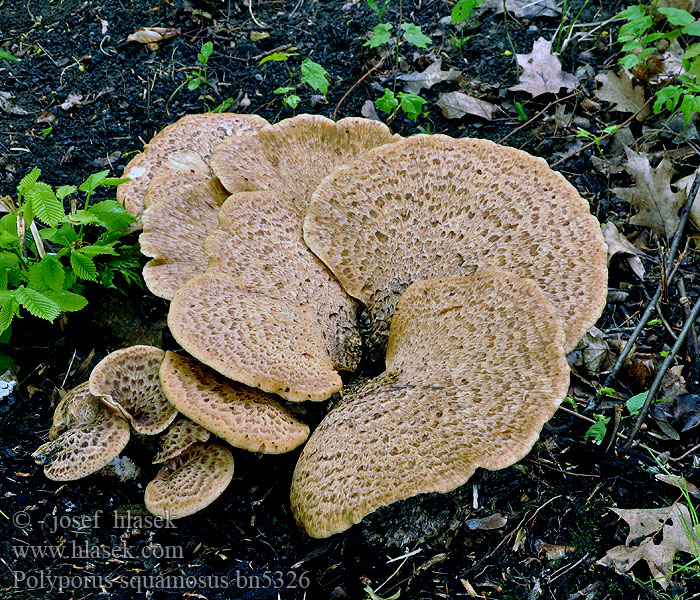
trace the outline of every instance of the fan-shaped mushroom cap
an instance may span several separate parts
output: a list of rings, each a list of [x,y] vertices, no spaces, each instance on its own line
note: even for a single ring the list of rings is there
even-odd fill
[[[309,427],[298,420],[278,402],[269,395],[256,389],[227,380],[193,360],[168,351],[160,369],[161,387],[171,403],[182,413],[234,446],[253,452],[276,454],[288,452],[305,442],[309,434]]]
[[[86,382],[67,393],[57,407],[54,414],[53,425],[49,434],[50,441],[42,445],[32,454],[44,467],[45,474],[50,480],[67,481],[81,478],[99,470],[116,458],[129,441],[130,431],[128,422],[119,414],[90,393]]]
[[[156,173],[167,168],[172,168],[177,170],[199,172],[208,171],[208,162],[212,152],[219,142],[230,136],[252,134],[268,123],[264,119],[255,115],[243,115],[228,113],[204,113],[206,114],[189,115],[166,127],[153,138],[140,154],[133,158],[124,169],[123,177],[131,177],[131,181],[121,184],[117,190],[117,198],[132,215],[139,216],[144,206],[144,195],[149,183]]]
[[[307,208],[311,193],[324,177],[339,165],[355,160],[369,149],[398,140],[400,136],[393,135],[383,123],[363,118],[346,118],[336,122],[321,116],[304,114],[261,128],[257,134],[224,141],[215,150],[212,156],[210,166],[225,188],[231,192],[265,190],[278,192],[288,197],[301,212]]]
[[[211,180],[218,182],[218,179],[213,176],[208,166],[205,170],[196,171],[190,170],[181,170],[169,168],[163,170],[157,173],[151,180],[146,190],[144,197],[144,210],[149,207],[161,201],[167,201],[181,196],[181,188],[188,186],[201,184]]]
[[[178,456],[168,461],[146,488],[144,501],[149,511],[155,515],[170,519],[185,517],[199,511],[213,502],[226,488],[233,478],[234,462],[231,452],[223,445],[209,442],[205,444],[197,443]]]
[[[550,169],[544,161],[519,150],[476,139],[454,139],[440,135],[419,135],[369,152],[353,163],[339,168],[316,188],[304,226],[306,243],[336,275],[346,291],[366,304],[375,326],[386,334],[398,297],[410,283],[423,279],[471,274],[477,267],[500,267],[537,282],[555,304],[563,318],[569,351],[595,322],[604,308],[607,290],[606,248],[597,220],[590,214],[588,205],[560,174]]]
[[[186,283],[174,296],[168,316],[168,325],[176,341],[193,356],[227,377],[267,392],[278,394],[290,401],[325,400],[342,388],[342,381],[334,369],[327,351],[327,343],[316,319],[295,303],[250,290],[243,284],[227,274],[213,271],[195,277]]]
[[[167,400],[163,394],[159,384],[158,373],[164,354],[162,350],[153,346],[136,345],[113,352],[103,359],[93,370],[89,379],[89,388],[91,393],[102,397],[105,402],[125,415],[135,430],[146,435],[153,435],[165,430],[176,417],[177,411]]]
[[[159,438],[160,448],[152,462],[154,464],[158,464],[180,455],[189,447],[198,442],[207,442],[210,436],[210,432],[196,423],[183,416],[171,424]]]
[[[294,473],[291,490],[291,505],[298,524],[312,537],[325,537],[345,530],[379,507],[424,492],[447,492],[465,483],[478,467],[493,470],[507,467],[525,456],[537,440],[542,426],[554,413],[568,390],[569,371],[564,352],[565,335],[557,311],[535,283],[498,269],[487,269],[469,277],[421,281],[408,288],[399,302],[391,326],[385,373],[344,392],[344,398],[324,419],[305,445]]]
[[[149,206],[143,213],[143,232],[140,236],[141,253],[152,258],[142,270],[147,287],[156,295],[171,300],[175,293],[186,281],[206,270],[209,261],[203,249],[203,243],[208,233],[216,229],[219,208],[228,195],[216,178],[209,178],[202,183],[191,185],[179,185],[180,177],[176,176],[172,186],[165,177],[158,176],[160,185],[167,187],[171,195]]]

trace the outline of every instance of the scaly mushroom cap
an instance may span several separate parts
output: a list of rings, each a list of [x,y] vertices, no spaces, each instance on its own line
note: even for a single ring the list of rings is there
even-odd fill
[[[276,454],[288,452],[305,442],[309,434],[309,427],[298,420],[276,400],[259,390],[227,380],[193,360],[168,351],[160,369],[161,386],[169,401],[183,414],[234,446],[253,452]]]
[[[183,453],[167,462],[152,481],[146,487],[144,500],[149,511],[155,515],[170,519],[176,519],[190,515],[206,507],[222,494],[233,478],[234,462],[231,452],[223,445],[209,442],[205,444],[199,443],[192,446]]]
[[[157,173],[151,180],[146,190],[144,197],[144,210],[149,207],[157,203],[180,197],[182,187],[201,184],[211,180],[218,181],[212,174],[208,166],[206,166],[206,170],[181,170],[170,168],[165,169]]]
[[[130,177],[131,181],[121,184],[117,190],[117,198],[132,215],[139,216],[144,209],[144,195],[151,180],[159,171],[169,168],[180,170],[198,172],[208,172],[208,162],[213,149],[224,139],[230,136],[248,135],[267,125],[267,121],[256,115],[244,115],[228,113],[204,113],[206,114],[189,115],[166,127],[148,143],[143,152],[134,157],[125,167],[122,177]]]
[[[385,373],[344,392],[344,398],[324,419],[305,445],[294,473],[291,490],[291,508],[300,527],[313,537],[326,537],[345,530],[381,506],[425,492],[448,492],[466,482],[478,467],[492,470],[504,468],[525,457],[537,440],[542,426],[554,413],[568,390],[569,371],[564,351],[565,336],[558,312],[535,283],[498,269],[487,269],[465,278],[450,278],[418,282],[409,287],[400,299],[391,326]]]
[[[198,442],[207,442],[210,436],[210,432],[186,417],[182,416],[172,423],[159,438],[160,448],[152,462],[154,464],[159,464],[180,455],[189,447]]]
[[[599,225],[576,190],[558,173],[550,169],[545,161],[519,150],[476,139],[454,139],[440,135],[420,135],[373,150],[353,163],[339,168],[316,188],[304,225],[305,242],[335,274],[347,292],[367,305],[375,328],[386,335],[396,302],[404,289],[416,280],[471,274],[478,267],[500,267],[537,282],[555,304],[564,321],[568,350],[573,349],[582,335],[595,323],[605,306],[607,289],[606,248]]]
[[[166,429],[176,417],[177,411],[166,399],[160,387],[158,375],[160,365],[164,357],[164,352],[160,349],[152,346],[136,345],[113,352],[106,357],[94,368],[89,379],[89,389],[92,394],[99,396],[112,407],[122,412],[128,419],[135,430],[146,435],[154,435]]]
[[[67,393],[57,407],[54,414],[53,425],[49,434],[50,441],[40,446],[32,455],[39,463],[44,465],[44,473],[50,480],[69,481],[84,477],[99,470],[116,458],[129,441],[130,431],[128,422],[119,414],[90,393],[87,381]]]
[[[401,137],[393,135],[384,123],[362,118],[346,118],[336,122],[321,116],[303,114],[262,128],[254,135],[227,139],[215,149],[210,162],[211,168],[227,190],[232,193],[242,191],[275,191],[288,197],[299,211],[305,211],[311,194],[320,181],[338,166],[354,160],[372,148],[395,141]]]
[[[292,300],[288,301],[251,290],[228,274],[211,271],[190,280],[174,295],[168,316],[168,325],[175,340],[193,356],[225,376],[249,386],[280,395],[289,401],[324,400],[342,388],[342,381],[334,369],[327,351],[328,346],[317,320]]]
[[[177,187],[181,177],[176,176],[172,185],[163,177],[159,177],[159,184],[170,191],[171,196],[150,205],[143,213],[143,232],[139,238],[142,254],[154,258],[143,268],[143,275],[147,286],[156,296],[171,300],[175,293],[186,281],[206,270],[209,261],[203,249],[203,243],[208,233],[216,229],[218,210],[228,195],[216,178],[209,178],[202,183]],[[167,173],[178,173],[172,170]]]

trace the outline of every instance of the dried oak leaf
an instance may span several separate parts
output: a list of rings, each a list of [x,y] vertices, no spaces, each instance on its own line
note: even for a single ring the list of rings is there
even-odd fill
[[[498,110],[497,106],[491,103],[481,100],[460,92],[452,92],[440,94],[437,104],[441,109],[443,116],[448,119],[457,119],[463,117],[468,114],[480,117],[490,121],[494,118]]]
[[[625,169],[633,178],[635,183],[634,187],[626,188],[613,188],[613,193],[627,201],[633,206],[639,209],[638,213],[631,218],[630,223],[651,228],[653,232],[667,239],[672,238],[679,224],[678,212],[683,204],[685,195],[682,191],[672,192],[671,187],[672,165],[667,159],[663,159],[656,168],[652,168],[647,153],[637,153],[626,146],[627,163]]]
[[[684,203],[690,192],[695,179],[700,173],[700,169],[695,173],[680,179],[673,186],[685,193]],[[689,218],[692,224],[700,231],[700,193],[696,198],[691,207]]]
[[[552,42],[539,37],[534,43],[532,52],[528,54],[517,54],[517,60],[522,70],[519,84],[510,88],[511,91],[524,91],[535,97],[548,93],[556,94],[562,89],[570,91],[577,87],[579,82],[574,75],[562,71],[561,63],[558,57],[551,53]]]
[[[170,28],[160,27],[145,27],[137,30],[127,37],[127,41],[137,42],[143,44],[147,44],[158,43],[176,36],[179,34],[179,30]]]
[[[442,59],[438,58],[422,72],[416,72],[400,75],[396,78],[404,82],[404,88],[406,92],[414,94],[419,94],[422,89],[428,89],[438,83],[446,81],[454,81],[461,75],[461,71],[451,68],[447,71],[441,70]]]
[[[596,76],[596,80],[601,86],[593,93],[599,99],[613,104],[612,109],[616,111],[634,113],[640,112],[635,119],[641,121],[648,117],[651,113],[651,107],[648,106],[643,109],[645,102],[644,88],[640,85],[634,85],[629,73],[623,70],[619,75],[612,71],[600,74]]]
[[[511,16],[518,18],[551,17],[556,17],[561,15],[561,8],[558,7],[555,0],[506,0],[506,8]],[[484,8],[496,9],[496,14],[504,13],[503,0],[487,0],[481,6]]]
[[[693,554],[693,548],[700,547],[700,540],[697,534],[692,528],[692,521],[688,508],[683,504],[675,503],[670,506],[657,509],[611,509],[629,524],[630,530],[625,543],[609,550],[605,556],[599,560],[599,564],[614,566],[622,572],[627,572],[640,560],[646,561],[653,576],[664,589],[670,584],[668,577],[673,571],[673,559],[678,552]],[[653,541],[660,532],[663,537],[658,544]],[[640,538],[643,538],[637,546],[631,544]]]
[[[640,258],[644,253],[634,246],[616,227],[611,221],[602,225],[602,232],[606,243],[608,247],[608,262],[615,254],[620,254],[625,255],[625,260],[632,271],[642,280],[644,279],[645,269]]]

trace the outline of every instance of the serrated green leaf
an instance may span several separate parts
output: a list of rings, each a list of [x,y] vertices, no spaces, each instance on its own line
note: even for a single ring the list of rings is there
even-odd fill
[[[97,269],[92,259],[89,257],[74,251],[70,254],[70,261],[73,271],[78,278],[91,281],[97,281]]]
[[[62,311],[69,312],[73,312],[81,310],[88,304],[88,300],[83,296],[67,291],[48,290],[43,292],[48,298],[52,300],[60,307]]]
[[[40,266],[43,279],[47,287],[53,290],[62,290],[65,280],[65,270],[59,259],[54,255],[48,254],[38,263]]]
[[[34,262],[29,268],[27,272],[27,282],[28,286],[32,288],[40,291],[48,288],[44,281],[43,275],[41,271],[41,267],[39,262]]]
[[[79,238],[77,233],[72,225],[68,223],[64,223],[58,230],[54,230],[51,234],[44,236],[42,234],[42,238],[65,247],[68,247],[77,242]]]
[[[11,297],[5,301],[0,309],[0,333],[4,333],[10,327],[19,308],[19,304],[15,298]]]
[[[95,190],[109,174],[109,170],[106,170],[92,174],[79,186],[79,190],[85,192],[91,192]]]
[[[74,213],[68,215],[68,221],[72,223],[79,224],[88,224],[99,223],[98,217],[84,210],[79,210]]]
[[[11,269],[18,268],[19,262],[18,256],[10,252],[4,252],[0,254],[0,268]]]
[[[52,322],[60,314],[61,310],[58,304],[39,291],[25,287],[21,287],[16,289],[15,300],[31,314],[36,317],[44,319]]]
[[[328,90],[330,76],[323,66],[307,58],[302,62],[301,66],[302,80],[315,90],[320,92],[325,96]]]
[[[40,169],[34,167],[30,172],[21,179],[17,187],[17,192],[18,196],[22,197],[27,191],[30,188],[36,183],[41,173]]]
[[[393,27],[392,23],[380,23],[374,27],[372,37],[362,45],[372,48],[376,48],[388,42],[390,38],[390,32]]]
[[[85,246],[73,251],[76,253],[91,257],[95,257],[103,255],[118,255],[117,251],[111,246],[93,245]]]
[[[31,203],[31,208],[36,219],[49,226],[53,227],[65,219],[65,214],[62,202],[58,199],[49,185],[42,182],[36,182],[32,187],[27,190],[26,195],[27,200]]]
[[[432,44],[431,38],[423,34],[421,27],[411,23],[402,23],[401,28],[403,31],[403,39],[421,49],[426,49],[428,44]]]
[[[97,217],[98,223],[110,231],[116,232],[122,230],[136,222],[136,218],[131,215],[120,203],[115,200],[105,200],[94,204],[85,211]]]
[[[58,199],[63,200],[68,196],[76,192],[77,188],[72,185],[64,185],[59,187],[56,191],[56,195]]]

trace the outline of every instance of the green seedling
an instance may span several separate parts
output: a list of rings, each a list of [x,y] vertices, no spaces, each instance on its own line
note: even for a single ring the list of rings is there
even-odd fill
[[[596,445],[600,445],[604,439],[607,431],[607,425],[610,419],[611,418],[597,414],[593,414],[597,421],[592,425],[591,425],[584,435],[584,441],[586,441],[590,438],[593,438],[593,440]]]
[[[260,61],[259,67],[269,62],[280,62],[285,64],[289,78],[289,84],[275,89],[272,93],[282,96],[282,104],[294,110],[297,108],[302,99],[297,93],[297,87],[295,80],[298,72],[301,72],[300,81],[322,94],[325,100],[330,84],[330,76],[323,66],[305,57],[300,66],[294,69],[289,66],[289,59],[298,55],[298,53],[276,52],[267,56]]]
[[[423,112],[423,108],[427,101],[418,95],[403,92],[395,93],[389,89],[384,89],[383,95],[374,102],[376,107],[383,112],[390,115],[389,120],[393,120],[400,110],[411,120],[416,121]]]
[[[515,101],[514,103],[514,107],[517,113],[517,115],[518,121],[522,122],[526,122],[529,118],[523,106],[520,102]]]
[[[594,144],[596,148],[602,156],[603,152],[600,146],[600,142],[605,138],[616,133],[618,129],[618,125],[612,125],[603,129],[600,134],[596,135],[581,128],[579,128],[577,133],[577,137],[591,140]]]

